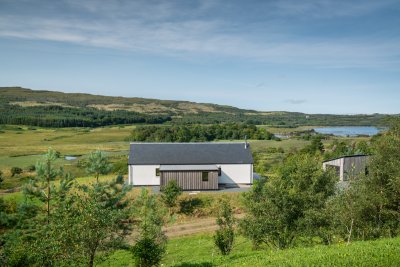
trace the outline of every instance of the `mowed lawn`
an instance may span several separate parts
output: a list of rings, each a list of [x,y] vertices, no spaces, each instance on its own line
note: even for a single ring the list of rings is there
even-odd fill
[[[202,235],[188,236],[169,240],[167,248],[167,252],[162,262],[163,266],[263,266],[400,266],[400,238],[388,239],[384,239],[373,241],[355,242],[348,245],[344,244],[340,244],[329,246],[318,246],[306,248],[296,248],[284,250],[273,250],[269,249],[257,251],[251,250],[251,243],[242,237],[237,237],[233,251],[230,256],[221,256],[213,244],[212,235],[206,235]],[[134,266],[133,260],[131,254],[127,251],[120,250],[111,255],[106,261],[98,262],[98,266]]]

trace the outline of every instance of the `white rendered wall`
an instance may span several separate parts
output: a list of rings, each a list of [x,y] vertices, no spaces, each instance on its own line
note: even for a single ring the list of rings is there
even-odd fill
[[[129,184],[132,185],[160,185],[160,177],[156,175],[156,168],[160,168],[160,165],[129,165]]]
[[[219,178],[219,183],[228,184],[236,183],[237,184],[252,184],[253,182],[253,165],[251,164],[215,164],[219,167],[221,167],[221,175]]]
[[[219,183],[228,184],[253,184],[253,164],[215,164],[219,167],[221,167],[221,175],[218,180]],[[157,177],[155,170],[161,166],[159,165],[129,165],[129,185],[160,185],[160,177]]]

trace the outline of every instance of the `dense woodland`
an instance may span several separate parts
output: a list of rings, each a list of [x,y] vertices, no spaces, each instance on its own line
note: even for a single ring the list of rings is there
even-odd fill
[[[110,111],[101,110],[93,108],[74,108],[58,106],[45,106],[21,107],[16,105],[0,104],[0,124],[29,125],[33,126],[46,127],[97,127],[110,125],[127,124],[137,124],[141,123],[152,124],[159,124],[171,120],[171,117],[164,115],[150,115],[122,110]]]
[[[222,140],[238,140],[246,138],[256,140],[266,140],[277,139],[273,134],[262,128],[257,128],[255,125],[233,123],[229,124],[201,125],[175,125],[170,127],[160,126],[139,126],[134,129],[128,141],[164,142],[196,142]]]
[[[150,124],[158,123],[191,124],[240,123],[277,126],[282,127],[295,127],[305,125],[316,126],[387,126],[387,119],[391,116],[378,114],[366,115],[340,115],[318,114],[308,114],[293,112],[261,112],[220,105],[196,103],[184,101],[174,101],[151,99],[102,96],[86,94],[66,93],[46,91],[37,91],[16,87],[0,87],[0,124],[10,124],[52,127],[94,127],[110,125],[143,123]],[[156,106],[151,109],[134,110],[138,106]],[[110,109],[100,108],[111,104],[116,105]],[[26,105],[14,104],[17,103],[26,103]]]

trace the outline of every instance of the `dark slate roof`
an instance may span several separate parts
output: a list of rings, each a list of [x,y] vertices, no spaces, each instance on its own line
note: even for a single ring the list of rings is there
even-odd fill
[[[128,164],[133,165],[156,165],[160,164],[169,165],[185,165],[208,164],[253,164],[253,158],[249,146],[245,149],[245,143],[131,143]]]

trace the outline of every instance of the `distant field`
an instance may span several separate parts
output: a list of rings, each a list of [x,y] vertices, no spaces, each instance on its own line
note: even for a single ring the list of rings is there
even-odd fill
[[[163,266],[258,266],[399,266],[400,258],[400,238],[388,239],[383,239],[375,241],[354,242],[349,245],[343,244],[328,246],[318,246],[307,248],[297,248],[285,250],[269,250],[252,251],[250,242],[242,237],[238,237],[231,255],[225,257],[220,255],[214,246],[211,235],[196,235],[181,238],[171,239],[168,244],[166,256],[162,262]],[[134,266],[130,252],[120,250],[116,252],[107,260],[98,264],[98,266]]]

